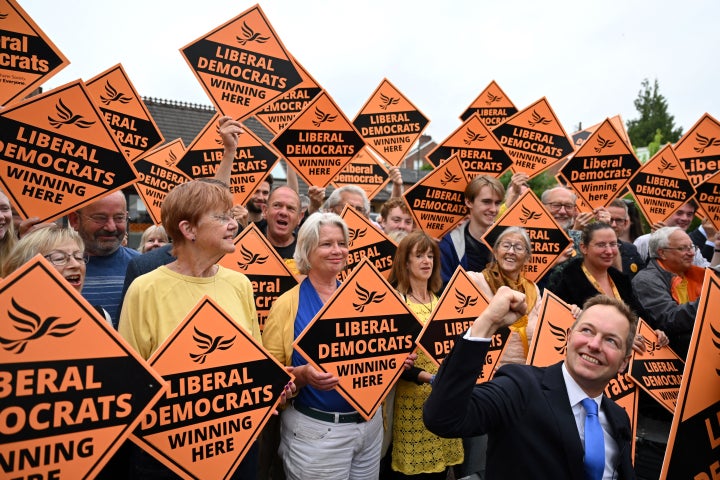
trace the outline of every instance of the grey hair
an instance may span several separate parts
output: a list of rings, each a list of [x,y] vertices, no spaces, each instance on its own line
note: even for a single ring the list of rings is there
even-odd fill
[[[311,253],[319,245],[319,239],[320,227],[328,225],[333,226],[338,226],[342,231],[346,245],[349,241],[348,227],[342,218],[337,214],[330,212],[316,212],[308,217],[303,224],[298,232],[296,248],[293,256],[296,266],[301,274],[307,274],[310,270],[311,266],[309,262],[309,257]]]
[[[547,202],[547,198],[553,191],[558,189],[568,191],[572,197],[574,202],[578,201],[577,200],[577,194],[570,188],[563,185],[558,185],[554,187],[546,190],[541,194],[541,201],[543,204]]]
[[[495,241],[493,246],[493,250],[496,250],[505,237],[509,235],[514,234],[521,236],[526,247],[529,255],[533,254],[532,253],[532,246],[531,241],[527,232],[524,228],[515,226],[511,226],[502,231]]]
[[[681,227],[674,226],[670,227],[663,227],[651,233],[648,242],[648,249],[650,258],[657,258],[658,249],[667,248],[670,243],[669,237],[676,231],[682,231]]]
[[[331,210],[340,204],[342,192],[348,192],[361,195],[363,199],[363,211],[366,218],[370,213],[370,203],[364,190],[356,185],[346,185],[334,190],[327,199],[324,205],[325,210]]]

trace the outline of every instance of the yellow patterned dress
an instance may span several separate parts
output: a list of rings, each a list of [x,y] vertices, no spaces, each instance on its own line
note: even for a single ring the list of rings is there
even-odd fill
[[[397,385],[394,408],[392,448],[392,469],[407,475],[445,471],[448,466],[459,464],[463,461],[462,439],[444,439],[433,434],[425,428],[422,417],[422,408],[431,391],[430,384],[420,384],[400,379]],[[409,307],[423,324],[429,319],[432,309],[437,304],[437,297],[433,296],[430,304],[420,304],[407,301]],[[432,374],[436,374],[438,369],[434,364],[423,352],[419,351],[415,366]]]

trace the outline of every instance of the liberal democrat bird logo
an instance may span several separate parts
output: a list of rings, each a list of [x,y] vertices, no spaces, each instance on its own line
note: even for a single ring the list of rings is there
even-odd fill
[[[643,338],[646,348],[646,352],[645,352],[647,355],[654,356],[654,352],[661,349],[661,346],[656,342],[646,338]]]
[[[173,151],[170,151],[168,156],[169,157],[164,160],[164,163],[169,167],[170,167],[174,166],[177,160],[177,156],[175,155]]]
[[[676,165],[672,164],[666,160],[665,159],[664,157],[661,157],[660,166],[659,165],[658,170],[661,174],[666,170],[674,170],[676,166]]]
[[[108,80],[105,85],[104,89],[106,94],[100,96],[101,102],[106,105],[108,105],[113,102],[118,102],[124,104],[131,102],[134,97],[128,96],[114,88]]]
[[[59,119],[56,119],[50,116],[47,117],[50,125],[57,129],[64,125],[75,125],[80,128],[88,128],[96,122],[85,120],[80,114],[73,114],[72,110],[65,105],[61,98],[55,108]]]
[[[236,35],[236,39],[240,45],[244,46],[248,43],[252,42],[256,42],[261,44],[264,43],[271,38],[268,36],[262,36],[259,32],[255,32],[250,26],[248,26],[247,22],[243,22],[242,33],[242,37]]]
[[[247,270],[248,266],[254,264],[262,265],[266,262],[269,256],[262,256],[258,253],[254,253],[243,245],[241,248],[241,256],[245,263],[237,262],[238,266],[241,270]]]
[[[533,127],[539,124],[542,125],[546,125],[550,123],[551,123],[551,119],[546,118],[537,113],[534,109],[531,118],[528,122],[529,125]]]
[[[352,304],[355,310],[359,312],[363,312],[366,306],[372,303],[380,303],[386,297],[386,293],[379,294],[378,292],[374,291],[370,291],[364,288],[357,282],[355,292],[358,296],[358,300],[363,303],[354,303]]]
[[[466,131],[466,137],[468,137],[462,141],[467,145],[471,145],[474,142],[479,141],[483,141],[486,137],[486,135],[481,135],[483,134],[476,133],[469,128],[467,128]]]
[[[712,344],[720,351],[720,331],[716,330],[710,323],[710,328],[713,334]],[[720,369],[716,369],[716,373],[720,376]]]
[[[523,225],[532,220],[536,220],[541,217],[541,213],[532,211],[525,206],[521,206],[521,216],[519,220]]]
[[[18,354],[23,353],[29,342],[36,340],[46,335],[54,337],[63,337],[70,334],[74,331],[74,327],[81,321],[78,319],[73,322],[61,323],[56,323],[61,318],[57,316],[51,316],[43,319],[35,313],[21,306],[12,298],[11,300],[12,306],[16,311],[8,310],[7,314],[9,318],[13,320],[14,328],[27,336],[17,339],[11,339],[0,336],[0,345],[6,350]]]
[[[8,14],[6,13],[0,13],[0,20],[5,20],[8,16]]]
[[[448,170],[450,169],[446,169],[443,178],[440,182],[442,186],[446,186],[451,183],[456,183],[461,179],[453,173]]]
[[[562,343],[558,346],[553,347],[555,350],[562,355],[566,354],[567,342],[570,328],[564,329],[554,325],[551,323],[547,323],[550,327],[551,333]]]
[[[492,103],[499,102],[504,97],[497,95],[492,94],[494,93],[488,92],[487,95],[487,99],[486,103],[487,105],[491,105]]]
[[[357,229],[349,228],[349,246],[352,247],[354,241],[365,236],[367,232],[367,228]]]
[[[317,107],[315,109],[315,114],[316,120],[311,121],[316,127],[320,127],[321,124],[327,122],[334,122],[338,115],[332,115],[329,113],[325,113]]]
[[[466,295],[456,289],[455,292],[455,296],[459,303],[459,304],[454,307],[456,311],[460,314],[464,313],[465,308],[474,306],[477,303],[478,297],[473,297],[469,295]]]
[[[190,353],[189,356],[194,362],[202,364],[206,362],[206,357],[213,352],[217,350],[227,350],[233,346],[236,336],[225,340],[222,336],[216,336],[214,337],[201,331],[196,327],[194,327],[194,331],[193,340],[195,340],[197,346],[202,349],[202,352],[196,354]]]
[[[386,110],[389,106],[394,105],[395,105],[399,102],[399,98],[390,97],[385,95],[381,93],[380,96],[381,102],[382,102],[379,107],[383,110]]]
[[[711,147],[716,146],[720,146],[720,139],[713,137],[708,137],[704,136],[699,133],[696,133],[696,139],[698,146],[692,148],[698,153],[704,153],[705,149]]]
[[[599,135],[597,137],[597,146],[593,149],[598,153],[599,153],[605,148],[609,148],[613,146],[614,146],[615,142],[614,140],[606,139]]]

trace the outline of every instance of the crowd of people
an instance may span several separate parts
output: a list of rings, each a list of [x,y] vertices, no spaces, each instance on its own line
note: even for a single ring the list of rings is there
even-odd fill
[[[382,207],[377,227],[398,243],[389,281],[421,323],[427,323],[444,289],[459,265],[492,302],[439,369],[424,353],[411,354],[389,401],[368,421],[337,391],[338,377],[316,370],[293,347],[293,342],[337,290],[348,256],[348,227],[339,215],[347,205],[369,218],[370,204],[363,190],[353,185],[335,189],[324,202],[325,190],[312,186],[305,203],[293,185],[273,187],[272,175],[262,182],[245,206],[233,205],[229,187],[229,167],[242,125],[224,116],[219,122],[226,153],[214,179],[196,179],[173,188],[162,205],[162,226],[150,227],[143,235],[137,251],[122,245],[128,226],[127,204],[123,192],[112,193],[67,215],[67,226],[37,224],[15,228],[9,198],[0,191],[0,259],[3,278],[40,253],[143,358],[148,359],[202,297],[207,294],[296,377],[284,392],[281,414],[271,420],[232,478],[312,479],[445,478],[503,478],[575,478],[589,452],[581,423],[586,418],[584,396],[598,404],[606,440],[599,478],[634,478],[625,435],[627,416],[601,394],[607,381],[625,368],[631,348],[644,349],[642,339],[633,338],[638,315],[654,327],[661,341],[686,357],[705,269],[720,263],[719,235],[708,221],[688,234],[697,207],[691,201],[643,236],[633,203],[619,198],[606,207],[579,214],[576,194],[565,186],[554,186],[541,194],[542,203],[575,243],[562,253],[548,274],[535,283],[524,276],[534,245],[522,226],[504,228],[490,250],[481,238],[527,186],[527,175],[515,174],[506,189],[496,178],[476,176],[464,190],[468,219],[437,242],[417,228],[403,199],[399,170],[393,172],[393,197]],[[219,258],[235,250],[234,237],[249,221],[256,224],[301,282],[275,299],[261,335],[250,282],[244,274],[217,265]],[[552,368],[529,370],[524,366],[537,322],[542,289],[549,289],[571,306],[576,320],[569,336],[566,361]],[[639,417],[656,427],[649,439],[639,439],[636,464],[637,478],[658,478],[670,418],[641,403]],[[108,478],[174,478],[172,473],[140,449],[121,450],[127,467],[102,472]],[[476,388],[474,380],[487,350],[486,339],[505,324],[511,331],[494,380]],[[513,456],[521,448],[531,460],[518,463]],[[547,381],[550,394],[540,391]]]

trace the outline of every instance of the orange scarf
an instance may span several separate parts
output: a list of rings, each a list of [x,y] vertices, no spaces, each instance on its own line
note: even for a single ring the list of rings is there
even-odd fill
[[[537,300],[537,289],[533,282],[526,279],[522,273],[521,273],[517,282],[503,274],[496,262],[494,262],[484,269],[482,273],[492,292],[496,293],[501,286],[507,286],[514,290],[525,294],[528,313],[532,310]],[[522,341],[526,356],[529,349],[527,334],[528,317],[527,313],[510,326],[510,330],[518,333]]]
[[[672,277],[670,292],[674,300],[679,304],[691,302],[699,298],[705,274],[705,269],[694,265],[683,275],[676,274]],[[661,260],[657,259],[658,265],[666,271],[670,271],[662,262]],[[682,287],[683,282],[686,282],[686,288]],[[681,294],[686,290],[686,295]]]

